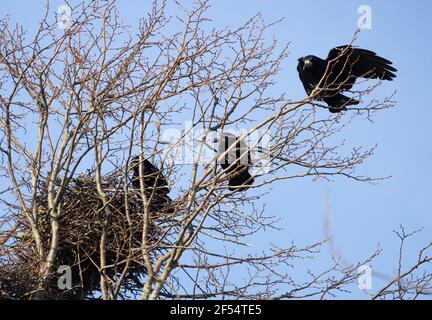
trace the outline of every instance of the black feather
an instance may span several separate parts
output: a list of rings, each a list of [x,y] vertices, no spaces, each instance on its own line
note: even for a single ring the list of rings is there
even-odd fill
[[[308,56],[299,59],[297,68],[299,76],[308,95],[311,95],[315,89],[319,89],[314,97],[317,100],[322,100],[328,104],[330,112],[338,112],[346,110],[346,106],[358,104],[360,101],[346,97],[340,93],[351,89],[358,78],[376,79],[392,81],[396,76],[397,69],[392,66],[392,62],[375,54],[375,52],[365,49],[355,48],[349,45],[345,45],[331,49],[326,60],[313,56]]]
[[[250,151],[247,145],[237,137],[231,134],[226,133],[222,134],[222,138],[219,144],[218,151],[218,158],[224,155],[218,164],[225,170],[229,177],[229,190],[234,191],[243,191],[248,189],[253,183],[255,179],[249,174],[249,169],[252,164]],[[231,146],[235,143],[235,147]]]
[[[130,166],[133,170],[132,179],[132,185],[135,189],[140,190],[142,181],[145,193],[147,198],[151,200],[152,207],[159,211],[165,208],[169,208],[172,201],[168,195],[171,190],[170,189],[166,179],[161,170],[159,169],[146,159],[141,162],[139,156],[135,156],[130,162]],[[140,173],[140,167],[141,165],[142,175]]]

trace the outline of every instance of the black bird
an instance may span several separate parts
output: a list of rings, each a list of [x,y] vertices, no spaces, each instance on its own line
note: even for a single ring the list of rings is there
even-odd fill
[[[160,209],[169,205],[172,201],[168,195],[170,191],[171,191],[165,178],[161,170],[159,169],[146,159],[140,162],[140,156],[134,156],[130,162],[130,167],[133,171],[132,178],[132,185],[134,188],[139,190],[141,187],[141,181],[143,182],[145,193],[147,197],[152,199],[152,204],[155,208]],[[141,177],[140,170],[140,164],[142,167],[142,175]]]
[[[345,45],[331,49],[326,59],[324,60],[318,57],[311,55],[298,59],[298,64],[297,68],[299,76],[308,95],[311,95],[314,89],[318,88],[325,88],[314,97],[318,100],[322,100],[328,104],[330,112],[335,113],[347,110],[346,106],[359,104],[358,100],[342,95],[342,92],[351,89],[355,83],[357,78],[376,79],[392,81],[396,76],[394,72],[398,71],[392,66],[392,62],[376,55],[376,53],[365,49],[355,48],[350,45]]]
[[[218,161],[220,165],[229,175],[229,190],[234,191],[243,191],[248,189],[253,184],[254,178],[249,174],[249,169],[252,164],[250,150],[244,141],[240,141],[238,137],[229,133],[222,133],[218,148]],[[226,153],[234,143],[236,146]]]

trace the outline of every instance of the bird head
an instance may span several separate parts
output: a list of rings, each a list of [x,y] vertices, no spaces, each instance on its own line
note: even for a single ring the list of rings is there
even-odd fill
[[[139,156],[134,156],[129,162],[128,166],[128,170],[138,170],[138,165],[140,164],[140,160]]]
[[[297,69],[299,70],[303,70],[306,68],[308,68],[313,65],[316,59],[316,57],[314,56],[305,56],[307,57],[302,57],[298,59],[298,64]]]
[[[300,57],[298,60],[299,65],[300,64],[303,64],[304,62],[304,57]]]

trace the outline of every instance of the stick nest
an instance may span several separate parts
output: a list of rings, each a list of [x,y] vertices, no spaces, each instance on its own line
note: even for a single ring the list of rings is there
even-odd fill
[[[105,178],[102,187],[108,201],[105,207],[99,195],[94,176],[87,174],[68,181],[62,192],[59,210],[62,214],[57,219],[59,227],[59,237],[58,250],[51,277],[46,282],[42,290],[40,286],[41,280],[40,272],[43,262],[37,251],[30,227],[24,214],[16,215],[15,228],[0,250],[0,298],[27,299],[33,298],[54,299],[80,299],[97,298],[96,294],[100,291],[100,281],[102,272],[106,275],[107,279],[116,280],[123,276],[122,292],[136,292],[142,289],[142,280],[146,273],[142,252],[143,245],[148,249],[151,259],[161,252],[167,237],[164,231],[166,224],[175,219],[174,206],[170,200],[160,198],[151,190],[146,190],[150,218],[146,244],[143,243],[144,211],[143,199],[140,190],[130,189],[126,191],[124,180],[114,175]],[[38,226],[45,252],[50,250],[53,218],[48,199],[47,183],[42,183],[39,188],[37,200],[38,208]],[[65,284],[63,265],[70,267],[72,281],[70,289],[59,288],[59,284]],[[105,260],[105,268],[101,270],[101,255]],[[100,244],[105,235],[105,246]]]

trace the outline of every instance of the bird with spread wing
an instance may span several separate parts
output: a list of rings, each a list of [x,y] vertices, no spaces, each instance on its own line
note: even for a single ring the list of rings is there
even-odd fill
[[[318,57],[311,55],[305,57],[299,58],[297,68],[300,79],[308,95],[312,95],[315,100],[321,100],[327,103],[330,112],[335,113],[347,110],[347,106],[360,104],[358,100],[346,96],[341,93],[351,90],[358,78],[386,80],[391,81],[396,77],[395,73],[397,70],[392,66],[392,62],[379,56],[374,52],[367,50],[354,47],[350,45],[345,45],[331,49],[326,59],[322,59]]]

